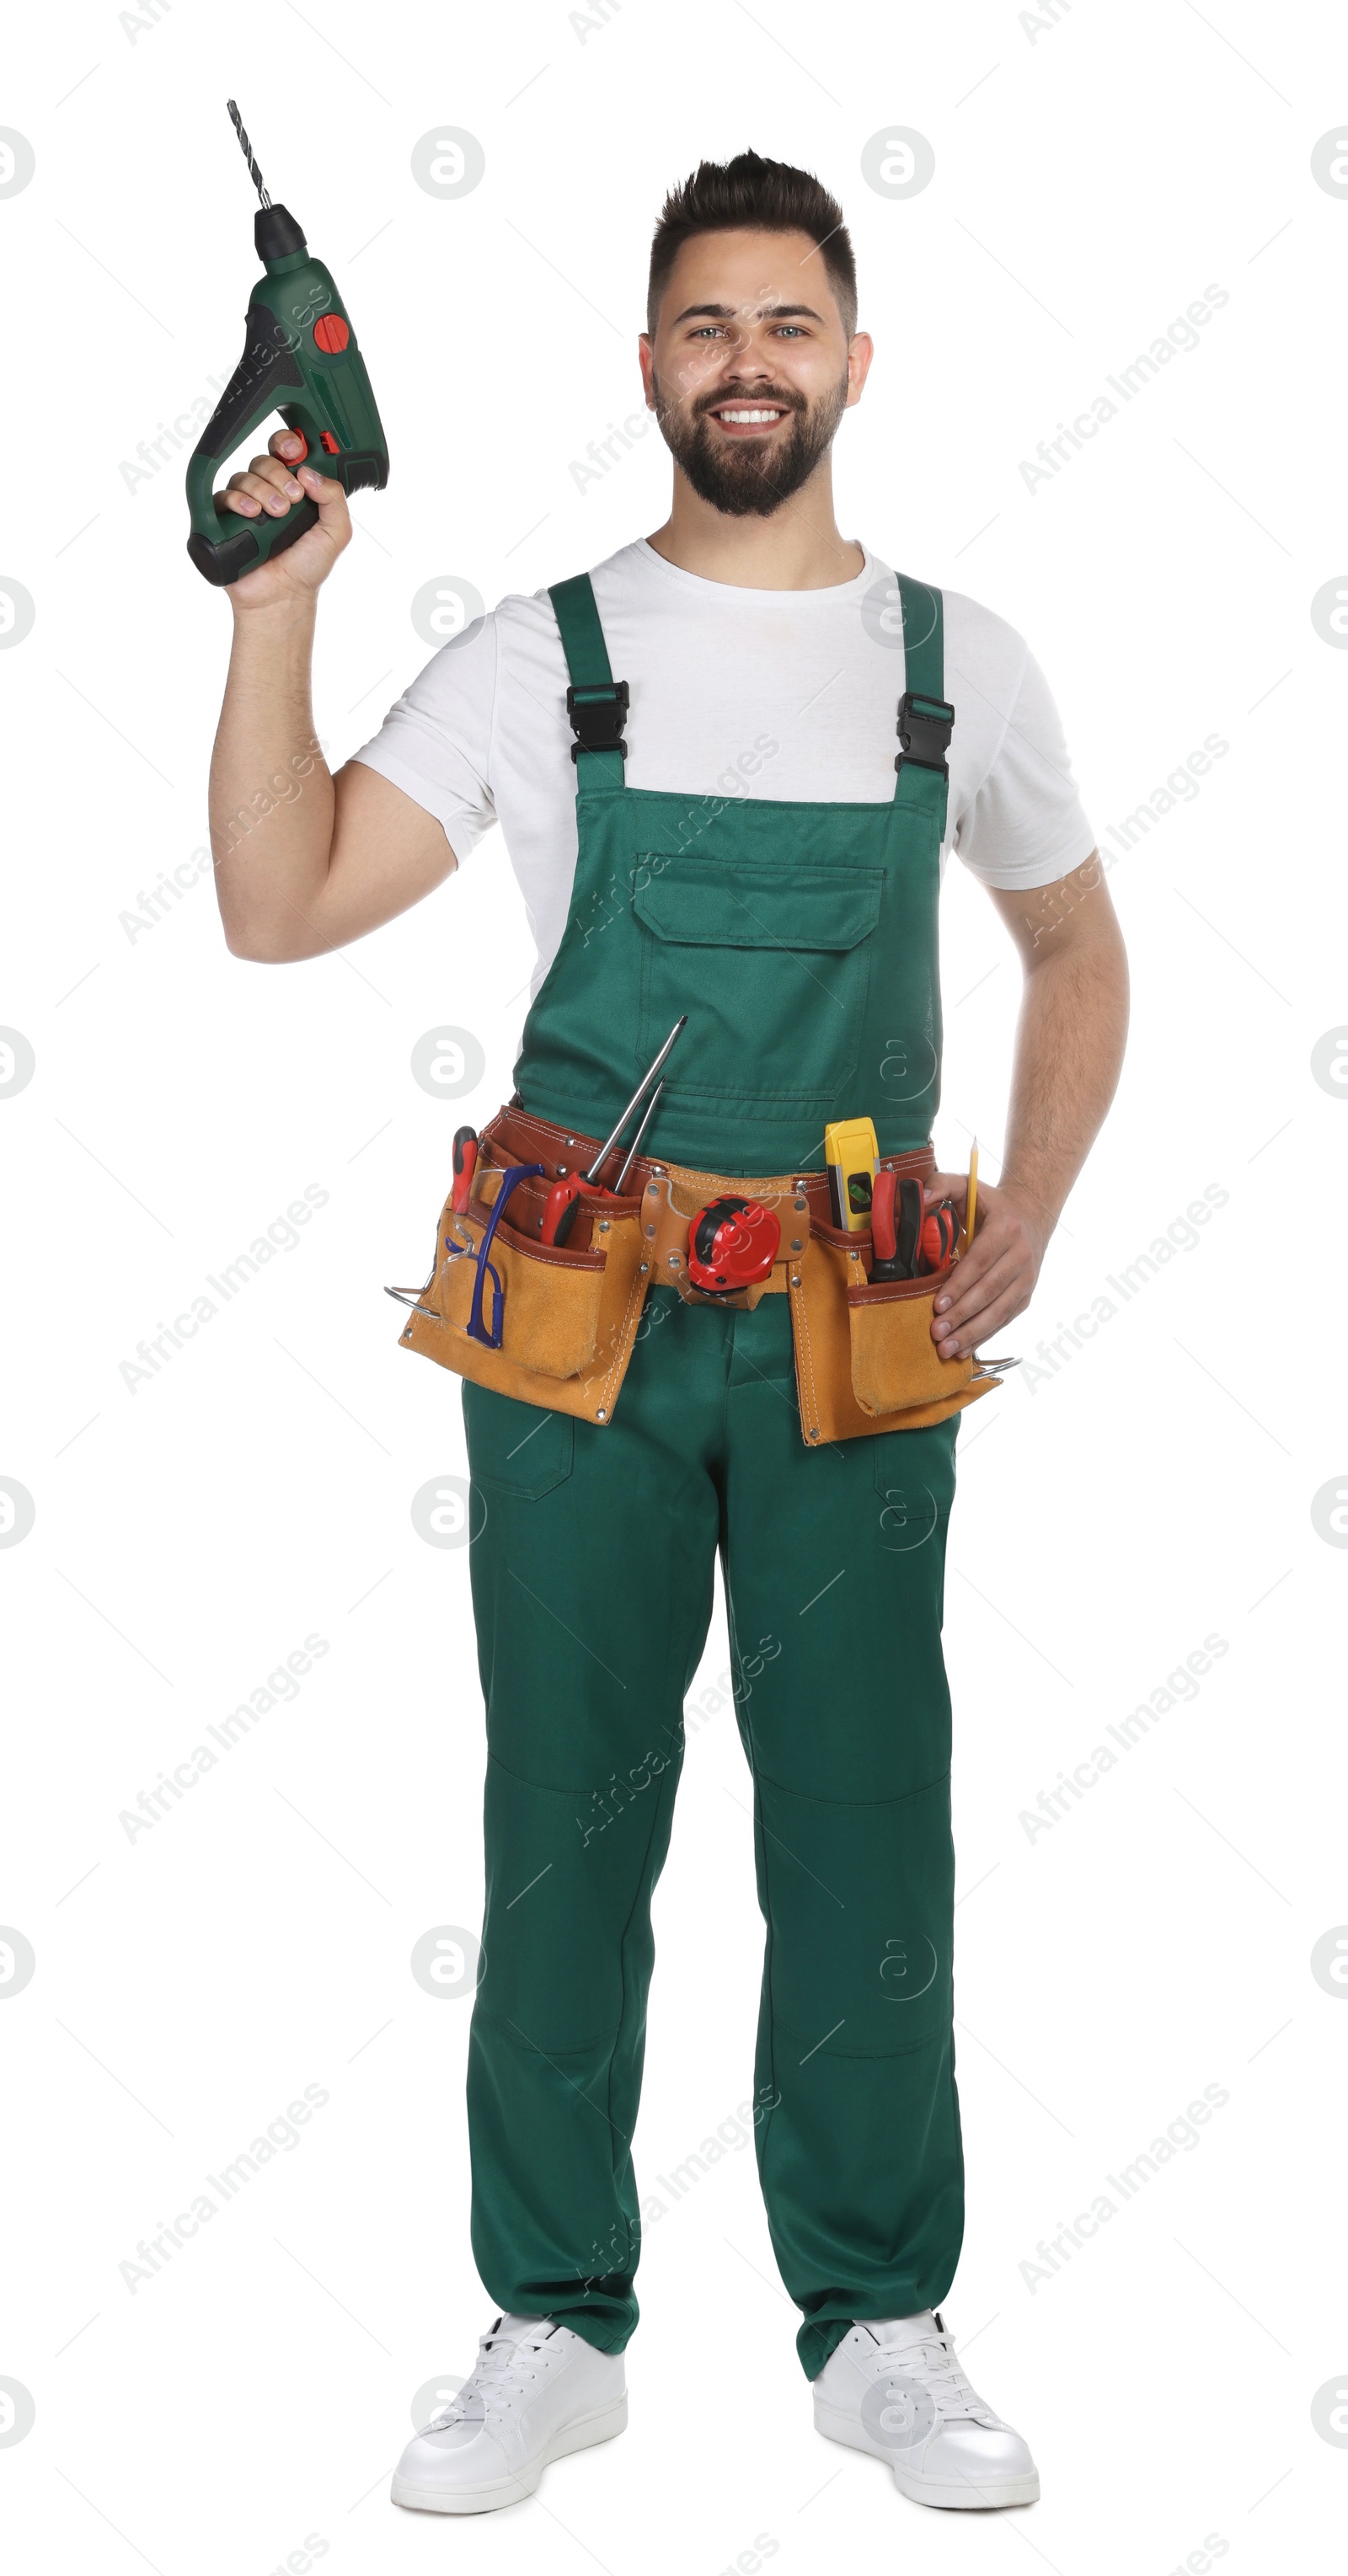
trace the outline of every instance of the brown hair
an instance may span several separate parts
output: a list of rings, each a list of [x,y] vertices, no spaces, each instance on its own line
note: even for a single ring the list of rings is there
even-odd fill
[[[849,340],[855,331],[857,307],[856,271],[852,248],[839,203],[813,174],[745,150],[723,165],[703,160],[694,173],[667,195],[653,238],[648,288],[647,329],[654,335],[661,298],[683,242],[700,233],[732,229],[803,232],[819,247]]]

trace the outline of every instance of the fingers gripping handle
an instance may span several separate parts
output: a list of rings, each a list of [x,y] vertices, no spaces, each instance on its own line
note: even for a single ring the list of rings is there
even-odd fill
[[[318,520],[318,505],[309,499],[292,506],[284,518],[253,522],[221,509],[214,492],[214,469],[278,408],[289,425],[302,428],[311,449],[318,438],[296,415],[300,407],[284,397],[304,392],[304,376],[287,331],[269,307],[255,300],[247,310],[244,352],[190,459],[187,484],[191,523],[188,554],[207,580],[222,587],[296,541]]]

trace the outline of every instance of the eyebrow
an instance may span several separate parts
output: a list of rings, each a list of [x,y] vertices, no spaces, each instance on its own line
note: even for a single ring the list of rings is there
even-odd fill
[[[676,327],[689,318],[731,319],[743,311],[743,307],[717,303],[704,303],[687,308],[676,317],[671,327]],[[809,318],[822,323],[823,317],[815,310],[803,304],[768,304],[754,308],[759,314],[770,314],[775,319]]]

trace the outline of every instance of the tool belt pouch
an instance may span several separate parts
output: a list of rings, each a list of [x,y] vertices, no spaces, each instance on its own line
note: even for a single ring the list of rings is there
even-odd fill
[[[611,1417],[634,1342],[649,1274],[641,1272],[641,1231],[636,1213],[612,1216],[588,1247],[543,1246],[521,1238],[503,1213],[488,1254],[500,1284],[486,1283],[482,1310],[493,1327],[499,1320],[502,1346],[494,1350],[468,1333],[480,1249],[502,1174],[488,1166],[476,1174],[470,1207],[458,1216],[447,1199],[437,1231],[437,1268],[402,1331],[401,1344],[472,1380],[521,1401],[605,1424]]]
[[[987,1393],[999,1380],[980,1374],[973,1356],[941,1360],[931,1335],[935,1298],[949,1281],[951,1269],[915,1279],[870,1284],[860,1237],[817,1226],[790,1274],[798,1386],[803,1433],[810,1446],[892,1429],[921,1428],[940,1421]]]

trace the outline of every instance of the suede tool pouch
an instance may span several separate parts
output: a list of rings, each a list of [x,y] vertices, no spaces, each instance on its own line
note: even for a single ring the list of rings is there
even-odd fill
[[[949,1361],[940,1358],[931,1334],[935,1299],[951,1272],[874,1285],[865,1280],[859,1260],[847,1287],[852,1388],[858,1403],[869,1414],[888,1415],[914,1403],[929,1403],[969,1385],[975,1373],[972,1355]]]
[[[816,1228],[789,1274],[802,1433],[809,1446],[887,1430],[925,1427],[970,1404],[999,1381],[980,1374],[972,1356],[950,1361],[939,1359],[931,1334],[935,1300],[950,1272],[871,1286],[866,1275],[861,1239],[830,1228]]]
[[[501,1348],[495,1351],[466,1331],[473,1298],[477,1258],[501,1175],[491,1167],[477,1175],[471,1206],[458,1217],[447,1200],[437,1231],[437,1268],[401,1333],[402,1344],[472,1380],[530,1404],[587,1418],[602,1426],[610,1419],[634,1340],[649,1274],[643,1271],[638,1216],[613,1217],[592,1248],[544,1247],[515,1232],[504,1213],[488,1253],[501,1285],[498,1293],[487,1280],[482,1311],[489,1324],[500,1296]]]
[[[606,1262],[606,1252],[530,1245],[516,1235],[504,1219],[495,1232],[488,1256],[500,1286],[487,1279],[481,1311],[491,1324],[500,1298],[501,1357],[553,1378],[568,1379],[582,1374],[594,1360]],[[431,1300],[447,1328],[464,1334],[486,1359],[498,1355],[466,1335],[479,1265],[467,1252],[461,1258],[446,1258],[438,1271]],[[461,1233],[478,1247],[487,1227],[476,1205],[459,1222]]]

